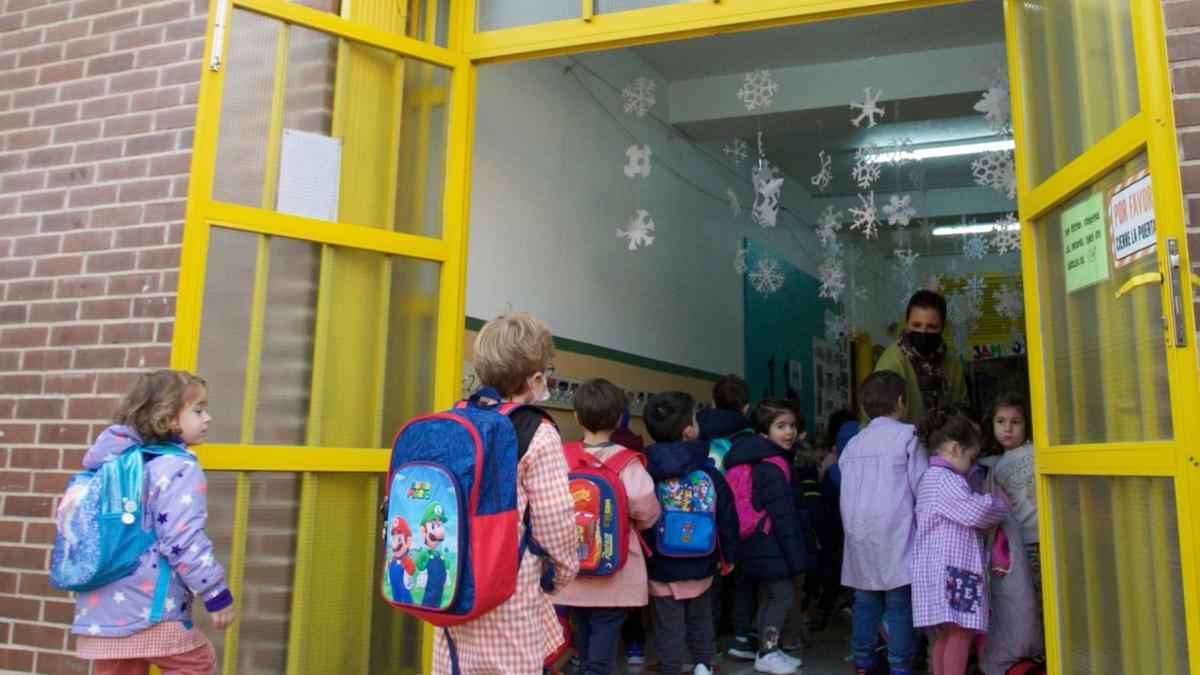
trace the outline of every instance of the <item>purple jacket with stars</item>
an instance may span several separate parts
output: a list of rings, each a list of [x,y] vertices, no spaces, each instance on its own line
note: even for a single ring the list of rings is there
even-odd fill
[[[164,455],[155,457],[146,463],[144,526],[153,525],[158,541],[141,555],[138,568],[133,574],[78,596],[72,633],[101,637],[124,637],[151,627],[149,616],[162,553],[169,560],[172,570],[162,620],[189,622],[193,594],[202,598],[208,611],[216,611],[232,604],[233,598],[225,583],[225,571],[214,558],[212,544],[204,530],[207,518],[207,485],[204,474],[195,457]],[[118,455],[141,443],[136,432],[128,426],[114,425],[104,430],[85,455],[83,465],[94,470],[110,455]]]

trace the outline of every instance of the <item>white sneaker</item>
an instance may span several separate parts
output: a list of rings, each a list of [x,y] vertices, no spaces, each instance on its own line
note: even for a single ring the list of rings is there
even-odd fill
[[[802,667],[802,659],[798,656],[787,653],[780,649],[780,650],[787,658],[793,662],[797,668]]]
[[[755,672],[762,673],[766,673],[770,675],[794,675],[798,670],[798,665],[793,657],[790,657],[780,650],[777,649],[770,652],[758,655],[755,660],[754,665]]]
[[[704,664],[696,664],[696,665],[693,671],[693,675],[711,675],[712,671]]]

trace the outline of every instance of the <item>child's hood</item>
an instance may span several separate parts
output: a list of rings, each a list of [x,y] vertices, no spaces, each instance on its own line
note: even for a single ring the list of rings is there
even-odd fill
[[[647,468],[653,480],[657,481],[684,476],[709,464],[708,443],[700,440],[655,443],[646,449]]]
[[[108,458],[122,454],[131,447],[141,444],[142,440],[133,428],[125,425],[111,425],[102,432],[86,453],[83,459],[83,466],[89,470],[96,470]]]
[[[745,434],[735,439],[730,450],[726,455],[724,461],[726,470],[738,465],[757,463],[774,456],[784,456],[784,449],[759,434]]]
[[[728,438],[739,432],[750,429],[750,422],[745,416],[737,412],[718,408],[704,408],[695,416],[700,429],[700,439],[709,440],[721,438]]]

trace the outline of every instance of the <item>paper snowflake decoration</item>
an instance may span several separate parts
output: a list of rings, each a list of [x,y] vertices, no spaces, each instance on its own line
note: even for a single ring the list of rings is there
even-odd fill
[[[635,217],[631,218],[626,229],[617,229],[617,236],[628,239],[628,249],[632,251],[637,250],[639,246],[647,247],[653,244],[655,237],[651,234],[655,229],[654,221],[650,219],[647,210],[637,208]]]
[[[627,155],[628,161],[623,170],[625,176],[630,178],[641,177],[648,177],[651,173],[651,161],[652,152],[649,146],[635,144],[628,147],[625,154]]]
[[[865,238],[870,239],[877,237],[877,230],[880,225],[874,200],[874,191],[865,196],[859,193],[860,206],[848,208],[855,221],[850,225],[850,230],[859,230]]]
[[[845,288],[845,271],[842,260],[835,258],[828,258],[818,267],[818,277],[820,281],[819,297],[826,298],[836,301],[840,298]]]
[[[655,105],[656,100],[655,94],[656,84],[653,79],[645,77],[638,77],[629,85],[622,89],[623,109],[626,114],[632,114],[639,118],[644,116],[649,109]]]
[[[932,235],[933,223],[927,218],[921,218],[916,222],[927,247],[930,245],[930,239]]]
[[[916,210],[911,206],[911,195],[903,194],[905,195],[891,195],[889,199],[889,203],[882,207],[882,211],[887,217],[887,224],[895,226],[904,227],[908,226],[911,221],[912,216],[916,215]]]
[[[892,231],[891,238],[894,245],[897,249],[907,249],[911,248],[912,237],[910,229],[904,228],[897,228]]]
[[[877,90],[873,98],[871,94],[872,88],[867,86],[864,90],[865,98],[862,103],[851,101],[850,106],[851,110],[858,110],[859,114],[851,120],[853,125],[858,128],[865,119],[868,123],[868,128],[874,127],[877,123],[876,116],[882,117],[884,109],[876,103],[882,94],[882,91]]]
[[[773,104],[773,97],[778,90],[779,86],[771,77],[768,70],[756,70],[744,75],[744,83],[737,93],[737,97],[743,104],[748,112],[759,108],[767,108]]]
[[[826,191],[832,179],[832,168],[831,170],[832,157],[827,155],[823,150],[819,152],[820,171],[812,176],[810,180],[811,184],[817,187],[820,192]]]
[[[752,288],[761,295],[770,295],[781,289],[784,282],[784,275],[778,261],[772,258],[759,258],[748,273]]]
[[[963,285],[963,294],[971,305],[976,307],[980,307],[986,290],[986,282],[984,278],[975,273],[967,278]]]
[[[973,106],[976,111],[984,114],[987,120],[988,127],[998,134],[1005,135],[1011,132],[1011,112],[1009,88],[1006,82],[999,82],[989,87],[983,94],[981,99]]]
[[[870,146],[857,149],[855,155],[855,164],[852,170],[852,177],[861,189],[868,189],[874,181],[880,177],[881,173],[881,166],[877,163],[871,161],[871,156],[878,150],[873,146]]]
[[[748,145],[746,141],[740,138],[735,138],[723,147],[724,154],[737,166],[748,157]]]
[[[747,260],[749,251],[746,246],[739,244],[735,249],[735,255],[733,261],[734,268],[737,274],[744,275],[748,269]]]
[[[847,320],[845,314],[839,314],[826,310],[824,316],[825,338],[828,342],[838,343],[846,337],[847,333]]]
[[[1011,251],[1015,252],[1020,250],[1020,231],[1015,226],[1017,222],[1013,213],[1009,213],[998,221],[989,243],[991,248],[999,254],[1005,254]]]
[[[927,171],[922,167],[915,167],[907,172],[906,176],[914,190],[918,191],[924,194],[928,191]]]
[[[942,285],[942,275],[938,273],[932,273],[926,280],[924,284],[924,288],[936,292],[940,292]]]
[[[756,194],[752,212],[753,220],[765,228],[776,226],[780,194],[783,178],[776,176],[777,171],[775,167],[767,162],[761,161],[753,173],[752,178]]]
[[[730,208],[734,218],[740,217],[741,211],[740,201],[737,196],[731,188],[727,188],[726,194],[729,199]]]
[[[834,238],[826,242],[822,242],[822,246],[827,256],[836,257],[843,257],[844,248],[843,244],[838,239]]]
[[[886,154],[888,164],[892,166],[899,167],[903,166],[915,160],[912,153],[913,142],[910,137],[894,137],[890,139],[884,151]]]
[[[1003,282],[993,293],[996,312],[1003,318],[1014,321],[1022,315],[1024,310],[1023,290],[1018,286],[1014,286]]]
[[[962,253],[966,258],[974,260],[980,260],[988,254],[989,250],[989,245],[987,239],[981,234],[972,234],[965,237],[962,247]]]
[[[984,154],[972,162],[972,171],[976,184],[985,187],[989,187],[1010,199],[1016,198],[1016,182],[1013,155],[1011,151],[991,151]]]
[[[844,213],[840,211],[835,211],[833,206],[827,206],[825,210],[819,215],[816,227],[816,234],[821,241],[823,246],[827,246],[836,239],[836,232],[840,230],[842,226],[841,219]]]
[[[893,251],[893,253],[897,258],[898,262],[902,268],[912,269],[919,254],[911,249],[898,249]]]

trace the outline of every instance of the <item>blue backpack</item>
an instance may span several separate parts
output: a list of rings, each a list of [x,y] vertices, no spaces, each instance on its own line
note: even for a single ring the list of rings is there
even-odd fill
[[[513,595],[521,557],[527,547],[538,552],[527,534],[518,542],[517,463],[538,428],[550,419],[547,413],[534,406],[512,403],[485,406],[481,398],[501,399],[494,389],[484,388],[451,410],[415,418],[404,425],[394,438],[384,504],[384,561],[380,589],[385,600],[412,615],[440,627],[460,625],[498,606]]]
[[[148,530],[143,523],[144,495],[144,467],[146,455],[164,455],[191,456],[180,446],[169,443],[142,445],[108,459],[96,470],[87,470],[76,474],[70,479],[58,510],[58,529],[50,569],[50,583],[55,588],[78,592],[89,591],[136,572],[140,555],[157,540],[152,526]],[[160,561],[159,589],[165,594],[171,568]]]
[[[702,470],[695,470],[683,477],[661,480],[656,483],[656,493],[661,506],[661,515],[656,530],[656,543],[658,551],[665,556],[683,558],[709,556],[716,548],[716,490],[712,478]]]

